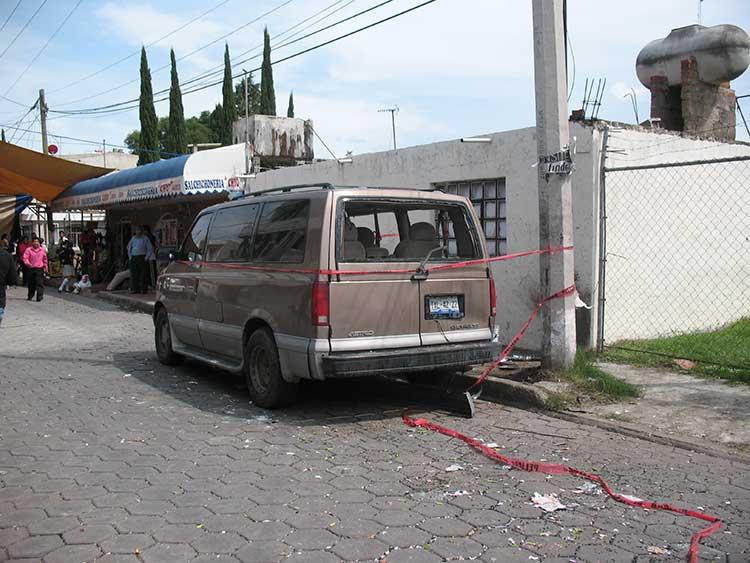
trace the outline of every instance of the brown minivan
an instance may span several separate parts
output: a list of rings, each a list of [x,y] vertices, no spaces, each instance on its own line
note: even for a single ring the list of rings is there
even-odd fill
[[[268,408],[283,406],[293,399],[299,380],[382,374],[400,374],[459,369],[494,358],[500,350],[495,334],[496,296],[490,267],[480,260],[488,255],[474,207],[463,197],[432,191],[414,189],[350,187],[316,184],[268,190],[205,209],[195,220],[181,248],[160,277],[154,315],[156,348],[160,362],[173,365],[188,357],[237,373],[244,373],[253,403]],[[453,268],[452,264],[474,260],[478,262]]]

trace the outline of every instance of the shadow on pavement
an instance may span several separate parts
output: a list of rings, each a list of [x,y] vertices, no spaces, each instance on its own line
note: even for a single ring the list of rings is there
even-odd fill
[[[114,354],[112,361],[115,367],[148,385],[194,408],[220,415],[248,418],[268,417],[273,420],[303,425],[320,425],[393,418],[399,418],[407,407],[413,413],[442,411],[455,413],[457,407],[463,404],[456,392],[448,393],[444,387],[416,385],[393,379],[378,377],[363,377],[354,379],[319,381],[302,381],[296,403],[290,407],[272,411],[254,406],[250,401],[244,378],[189,360],[177,367],[161,366],[153,350]]]

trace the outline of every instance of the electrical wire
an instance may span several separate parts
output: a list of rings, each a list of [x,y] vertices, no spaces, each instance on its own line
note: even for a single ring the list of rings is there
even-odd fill
[[[6,19],[3,24],[0,28],[0,34],[3,31],[13,16],[20,5],[22,1],[23,0],[18,0],[17,4],[15,6]]]
[[[19,31],[16,36],[12,39],[10,43],[0,54],[1,59],[13,45],[17,40],[23,33],[34,19],[39,12],[44,6],[48,0],[43,0],[41,4],[32,15],[30,18]]]
[[[407,14],[437,1],[438,0],[428,0],[417,5],[372,23],[313,46],[297,52],[272,62],[271,64],[275,65],[279,64],[324,47]],[[79,110],[70,110],[66,112],[56,111],[56,113],[83,114],[96,114],[109,113],[113,111],[119,110],[126,106],[130,109],[138,108],[139,98],[132,99],[103,106],[96,108],[90,108]],[[207,88],[221,84],[224,80],[218,80],[189,90],[183,91],[183,96],[207,89]],[[233,76],[232,79],[237,79],[243,76],[244,73],[240,72]],[[168,97],[163,97],[153,101],[156,103],[168,100]],[[261,70],[261,67],[257,67],[248,72],[255,72]]]
[[[79,0],[68,13],[60,24],[41,48],[18,77],[8,88],[5,92],[5,95],[9,94],[10,92],[39,58],[55,37],[77,9],[82,4],[83,0]]]
[[[217,38],[206,44],[199,47],[187,54],[176,59],[176,62],[182,61],[215,44],[221,41],[268,16],[294,1],[295,0],[285,0],[284,2],[227,33]],[[61,106],[70,105],[98,97],[117,90],[134,83],[137,83],[139,79],[138,78],[119,84],[99,93],[90,95],[74,100],[64,102],[57,105]],[[171,67],[171,62],[151,71],[152,75]]]
[[[132,148],[122,145],[113,144],[108,142],[107,145],[109,147],[127,150],[134,152],[152,152],[170,156],[180,156],[180,153],[174,153],[160,150]],[[103,145],[101,141],[96,141],[74,137],[50,133],[48,131],[48,136],[53,136],[62,139],[84,143],[91,145],[99,146]],[[24,134],[21,138],[28,134],[35,134],[41,136],[43,132],[33,129],[17,127],[7,124],[0,124],[0,127],[17,130],[23,132]],[[38,118],[38,114],[31,125],[32,127]]]
[[[568,102],[570,100],[574,90],[576,79],[576,62],[573,49],[572,43],[570,39],[570,35],[568,32],[567,39],[568,45],[569,47],[572,65],[572,80],[569,92],[567,98]]]
[[[140,49],[111,63],[88,75],[78,79],[59,88],[50,91],[49,93],[54,93],[62,91],[96,76],[133,57],[140,55]],[[149,48],[166,39],[196,22],[229,2],[231,0],[224,0],[175,29],[153,41],[145,45],[145,48]]]
[[[284,31],[278,34],[271,36],[271,40],[279,39],[294,29],[307,22],[345,0],[338,0],[333,3]],[[180,84],[185,85],[198,82],[205,79],[218,74],[223,73],[223,63],[212,68],[199,75],[191,78]],[[346,3],[289,36],[287,39],[294,37],[318,23],[351,5],[355,0],[350,0]],[[235,61],[251,52],[260,50],[265,46],[261,43],[234,56],[231,64],[236,66],[243,63]],[[285,43],[281,45],[272,44],[272,49],[277,50],[291,43]],[[372,8],[351,16],[355,17],[371,10]],[[346,20],[342,20],[331,25],[337,25]],[[247,62],[247,59],[241,62]],[[166,90],[157,93],[165,92]],[[387,0],[389,2],[394,0]]]

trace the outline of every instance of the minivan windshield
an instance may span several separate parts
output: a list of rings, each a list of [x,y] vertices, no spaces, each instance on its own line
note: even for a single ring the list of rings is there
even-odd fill
[[[351,262],[420,262],[432,252],[430,261],[441,261],[475,259],[480,256],[480,246],[475,228],[467,207],[461,203],[399,199],[355,199],[344,200],[340,215],[338,239],[338,261]]]

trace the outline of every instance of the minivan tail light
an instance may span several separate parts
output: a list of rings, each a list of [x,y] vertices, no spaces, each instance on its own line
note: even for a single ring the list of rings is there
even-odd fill
[[[489,279],[490,303],[490,317],[496,317],[497,309],[497,301],[496,288],[494,280],[491,276]]]
[[[317,281],[312,284],[312,322],[313,326],[329,326],[330,303],[329,294],[329,283]]]

